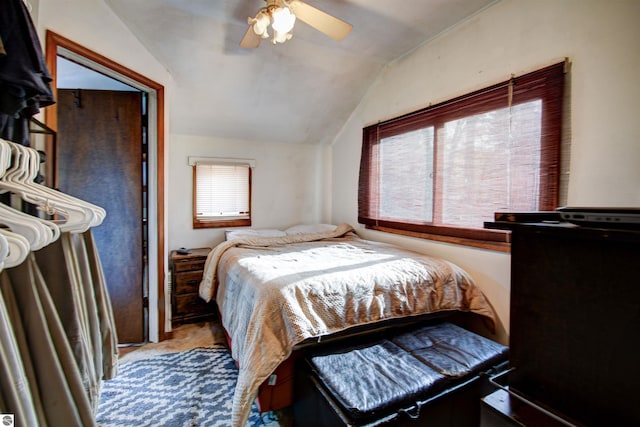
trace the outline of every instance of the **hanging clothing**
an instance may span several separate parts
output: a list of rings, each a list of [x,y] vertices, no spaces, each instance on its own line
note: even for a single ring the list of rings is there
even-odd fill
[[[0,4],[0,43],[5,54],[0,54],[0,137],[24,145],[29,145],[29,134],[28,123],[31,117],[39,112],[41,108],[55,103],[50,83],[52,78],[47,68],[38,37],[28,9],[22,0],[2,0]]]
[[[4,271],[0,273],[0,291],[5,301],[8,317],[12,327],[11,331],[17,345],[17,350],[22,363],[28,385],[31,401],[27,397],[21,396],[25,399],[21,402],[25,407],[32,407],[36,415],[37,423],[33,425],[43,427],[47,426],[44,406],[40,398],[40,393],[37,378],[27,340],[27,336],[23,327],[19,307],[13,292],[13,285],[8,273]],[[7,413],[14,413],[14,408],[9,405]]]
[[[0,291],[0,331],[4,331],[0,336],[0,379],[0,413],[13,413],[15,417],[16,426],[30,427],[39,425],[36,409],[18,347],[14,334],[7,332],[13,330],[5,301]],[[4,274],[1,280],[7,278]]]
[[[38,251],[30,253],[22,264],[0,271],[0,363],[0,413],[12,413],[16,415],[16,425],[32,427],[56,427],[63,419],[65,426],[94,427],[99,400],[101,380],[115,377],[117,372],[118,354],[115,323],[102,268],[91,229],[83,233],[62,233],[58,239]]]
[[[70,251],[69,233],[63,233],[58,240],[35,252],[36,260],[46,283],[67,338],[80,374],[84,388],[93,409],[96,410],[99,397],[99,378],[94,361],[94,347],[91,341],[91,332],[89,326],[89,311],[95,309],[87,307],[87,301],[77,273],[76,263]]]
[[[81,233],[62,233],[58,240],[34,253],[53,300],[73,353],[86,392],[95,413],[97,411],[99,401],[101,380],[111,379],[116,375],[118,358],[117,337],[112,309],[102,269],[91,231]]]
[[[36,264],[35,259],[32,253],[21,265],[3,271],[2,275],[9,278],[0,282],[1,290],[4,296],[13,294],[20,315],[10,319],[13,324],[21,323],[24,334],[24,339],[20,351],[20,355],[30,355],[36,382],[30,384],[32,394],[39,394],[44,415],[38,425],[60,426],[60,420],[64,420],[65,426],[91,427],[96,425],[94,413],[87,395],[75,360],[52,299]],[[23,364],[27,363],[23,357]]]
[[[2,329],[0,340],[0,412],[19,415],[18,425],[42,427],[63,425],[73,427],[94,427],[99,402],[101,381],[113,377],[117,371],[117,337],[114,318],[100,261],[90,226],[99,226],[106,213],[100,208],[53,191],[39,191],[27,186],[13,182],[9,189],[16,189],[16,195],[37,193],[39,201],[65,217],[64,228],[53,223],[43,226],[40,219],[30,219],[28,215],[13,216],[8,206],[0,212],[0,223],[4,224],[2,215],[7,215],[8,229],[1,230],[0,253],[3,258],[0,264],[0,325]],[[0,139],[3,153],[18,151],[21,155],[12,157],[12,168],[23,170],[35,165],[28,150]],[[66,211],[78,212],[74,217]]]
[[[85,251],[91,274],[100,328],[100,334],[101,338],[100,345],[102,356],[102,380],[108,380],[113,378],[117,375],[118,369],[118,342],[115,319],[104,273],[92,229],[90,229],[81,234],[84,241]]]

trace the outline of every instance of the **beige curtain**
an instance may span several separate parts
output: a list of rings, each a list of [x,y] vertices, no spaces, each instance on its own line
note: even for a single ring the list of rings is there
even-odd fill
[[[18,315],[10,319],[14,325],[21,324],[24,337],[20,351],[24,365],[30,359],[32,367],[33,378],[29,378],[30,386],[33,395],[37,395],[42,402],[43,416],[36,425],[60,425],[60,420],[64,420],[65,426],[91,426],[95,424],[92,410],[81,380],[75,360],[50,295],[46,287],[32,255],[20,265],[5,271],[8,280],[2,280],[2,291],[5,296],[14,296]]]
[[[0,412],[15,414],[16,425],[29,427],[46,426],[94,426],[99,401],[101,380],[114,377],[117,372],[117,337],[112,309],[97,249],[90,230],[84,233],[63,233],[57,241],[29,255],[26,261],[17,267],[6,269],[0,273],[0,325],[2,332],[0,339]]]
[[[86,250],[86,255],[90,270],[93,283],[93,289],[95,293],[95,302],[97,306],[98,322],[100,329],[100,334],[101,340],[99,344],[102,351],[102,367],[103,379],[107,380],[116,376],[118,371],[118,341],[113,310],[106,283],[105,277],[97,247],[91,229],[82,234]]]
[[[0,407],[5,414],[10,407],[18,426],[25,426],[38,425],[38,417],[36,405],[31,392],[15,335],[9,331],[14,331],[2,291],[0,291],[0,335],[0,379]],[[0,278],[3,283],[8,280],[8,276],[3,273]]]
[[[96,409],[99,397],[99,380],[102,376],[97,373],[93,356],[94,350],[89,319],[91,307],[87,304],[87,298],[79,276],[77,260],[71,250],[69,233],[63,233],[59,239],[51,244],[35,253],[38,262],[57,310],[78,367],[84,388],[88,396],[92,408]]]

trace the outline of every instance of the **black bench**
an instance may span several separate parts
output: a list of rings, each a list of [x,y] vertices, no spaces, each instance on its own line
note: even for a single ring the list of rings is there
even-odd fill
[[[312,426],[353,426],[376,425],[403,426],[407,425],[450,426],[478,426],[480,421],[480,399],[484,393],[482,373],[506,363],[508,348],[450,323],[441,323],[410,330],[401,334],[346,348],[333,348],[303,358],[297,378],[294,418],[297,425]]]

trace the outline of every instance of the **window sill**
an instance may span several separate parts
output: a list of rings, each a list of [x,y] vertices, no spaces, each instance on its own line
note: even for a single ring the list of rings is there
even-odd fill
[[[251,226],[251,219],[240,219],[228,220],[208,221],[204,221],[193,219],[193,229],[210,228],[238,227]]]
[[[364,226],[368,229],[406,236],[460,245],[508,253],[511,253],[510,232],[504,232],[505,236],[505,241],[503,242],[491,241],[457,237],[435,234],[397,229],[386,227],[370,225]]]

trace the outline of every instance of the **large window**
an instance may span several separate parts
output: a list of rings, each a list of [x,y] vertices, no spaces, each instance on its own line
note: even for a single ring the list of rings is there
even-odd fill
[[[251,182],[251,165],[243,162],[233,163],[223,161],[225,160],[197,159],[191,162],[193,167],[193,228],[200,228],[251,226],[250,206]]]
[[[359,222],[371,228],[469,240],[507,242],[505,232],[483,229],[484,221],[492,221],[496,211],[522,212],[556,209],[558,202],[558,185],[564,78],[564,62],[394,119],[364,128],[359,189]]]

